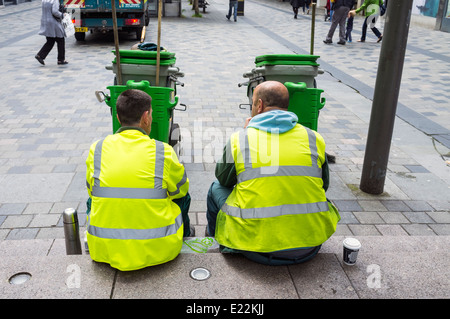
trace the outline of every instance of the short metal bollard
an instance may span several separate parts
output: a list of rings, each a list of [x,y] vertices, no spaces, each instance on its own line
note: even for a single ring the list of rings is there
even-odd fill
[[[73,255],[82,254],[80,237],[79,234],[79,225],[78,221],[77,212],[74,208],[67,208],[63,213],[63,220],[65,237],[66,253],[68,255]]]

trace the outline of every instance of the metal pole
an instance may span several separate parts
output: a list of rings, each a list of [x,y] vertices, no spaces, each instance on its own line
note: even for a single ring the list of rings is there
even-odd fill
[[[115,50],[116,59],[117,71],[116,78],[117,76],[117,83],[118,85],[122,85],[122,77],[120,61],[119,45],[117,21],[116,8],[115,0],[112,0],[111,3],[112,9],[113,29],[114,34]]]
[[[82,254],[81,249],[81,243],[79,233],[79,226],[77,214],[76,210],[72,208],[67,208],[63,213],[63,221],[65,237],[66,253],[68,255],[73,255]]]
[[[386,13],[386,21],[380,54],[369,128],[360,186],[361,191],[371,194],[381,194],[383,191],[395,118],[404,60],[411,15],[412,4],[413,0],[404,0],[400,1],[389,1]]]
[[[158,20],[157,47],[157,52],[156,71],[156,86],[159,86],[160,63],[160,46],[161,30],[161,26],[162,6],[162,0],[158,0],[159,4],[158,5]]]
[[[311,38],[310,51],[310,55],[313,55],[314,53],[314,42],[315,24],[315,11],[316,3],[312,2],[311,4],[312,8],[312,12],[311,27]]]

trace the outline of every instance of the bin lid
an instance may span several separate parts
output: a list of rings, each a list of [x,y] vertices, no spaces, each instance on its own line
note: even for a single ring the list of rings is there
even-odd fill
[[[133,50],[119,50],[119,51],[121,58],[130,58],[151,59],[156,59],[157,57],[157,51],[153,51]],[[161,51],[160,54],[160,58],[161,60],[166,59],[171,59],[175,57],[175,53],[173,53],[165,51]],[[115,49],[111,51],[115,54]]]
[[[156,65],[156,59],[154,60],[139,59],[125,58],[121,58],[120,60],[121,64],[130,64],[149,65]],[[174,57],[173,59],[165,60],[160,60],[160,65],[163,66],[171,66],[175,64],[176,59]],[[114,64],[116,64],[116,59],[115,59],[111,62]]]
[[[314,55],[310,55],[288,54],[275,54],[271,55],[263,55],[255,57],[255,62],[256,66],[273,65],[303,65],[320,66],[316,61],[320,56]]]
[[[157,51],[127,50],[119,50],[120,55],[121,59],[121,63],[128,64],[154,65],[156,65],[157,57]],[[160,65],[172,65],[176,63],[175,53],[167,52],[160,52]],[[112,62],[114,65],[116,62],[116,58]],[[111,51],[116,55],[115,54],[115,50]]]

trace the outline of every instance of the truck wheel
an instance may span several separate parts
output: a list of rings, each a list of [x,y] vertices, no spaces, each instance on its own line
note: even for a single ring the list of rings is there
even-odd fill
[[[77,41],[84,41],[85,39],[85,32],[75,32],[75,37]]]

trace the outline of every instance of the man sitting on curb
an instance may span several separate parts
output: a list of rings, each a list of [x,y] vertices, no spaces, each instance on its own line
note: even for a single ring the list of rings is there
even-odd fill
[[[143,91],[134,89],[123,92],[117,99],[117,117],[122,126],[116,133],[92,144],[87,160],[87,189],[92,203],[88,207],[87,239],[91,258],[95,261],[109,263],[112,267],[125,271],[138,269],[167,262],[176,258],[181,251],[183,236],[192,236],[189,223],[188,212],[190,204],[190,197],[188,193],[189,183],[184,167],[180,164],[174,151],[168,144],[149,138],[152,120],[151,97]]]
[[[297,123],[298,119],[295,114],[287,111],[289,103],[289,94],[287,89],[282,83],[274,81],[266,81],[256,87],[253,95],[252,118],[247,119],[245,130],[234,133],[226,145],[222,159],[218,161],[215,172],[217,179],[210,187],[207,198],[208,233],[216,238],[219,244],[234,252],[238,252],[257,262],[274,265],[295,264],[309,260],[315,256],[324,242],[334,233],[340,217],[336,208],[326,199],[325,192],[328,186],[329,179],[324,140],[318,133]]]

